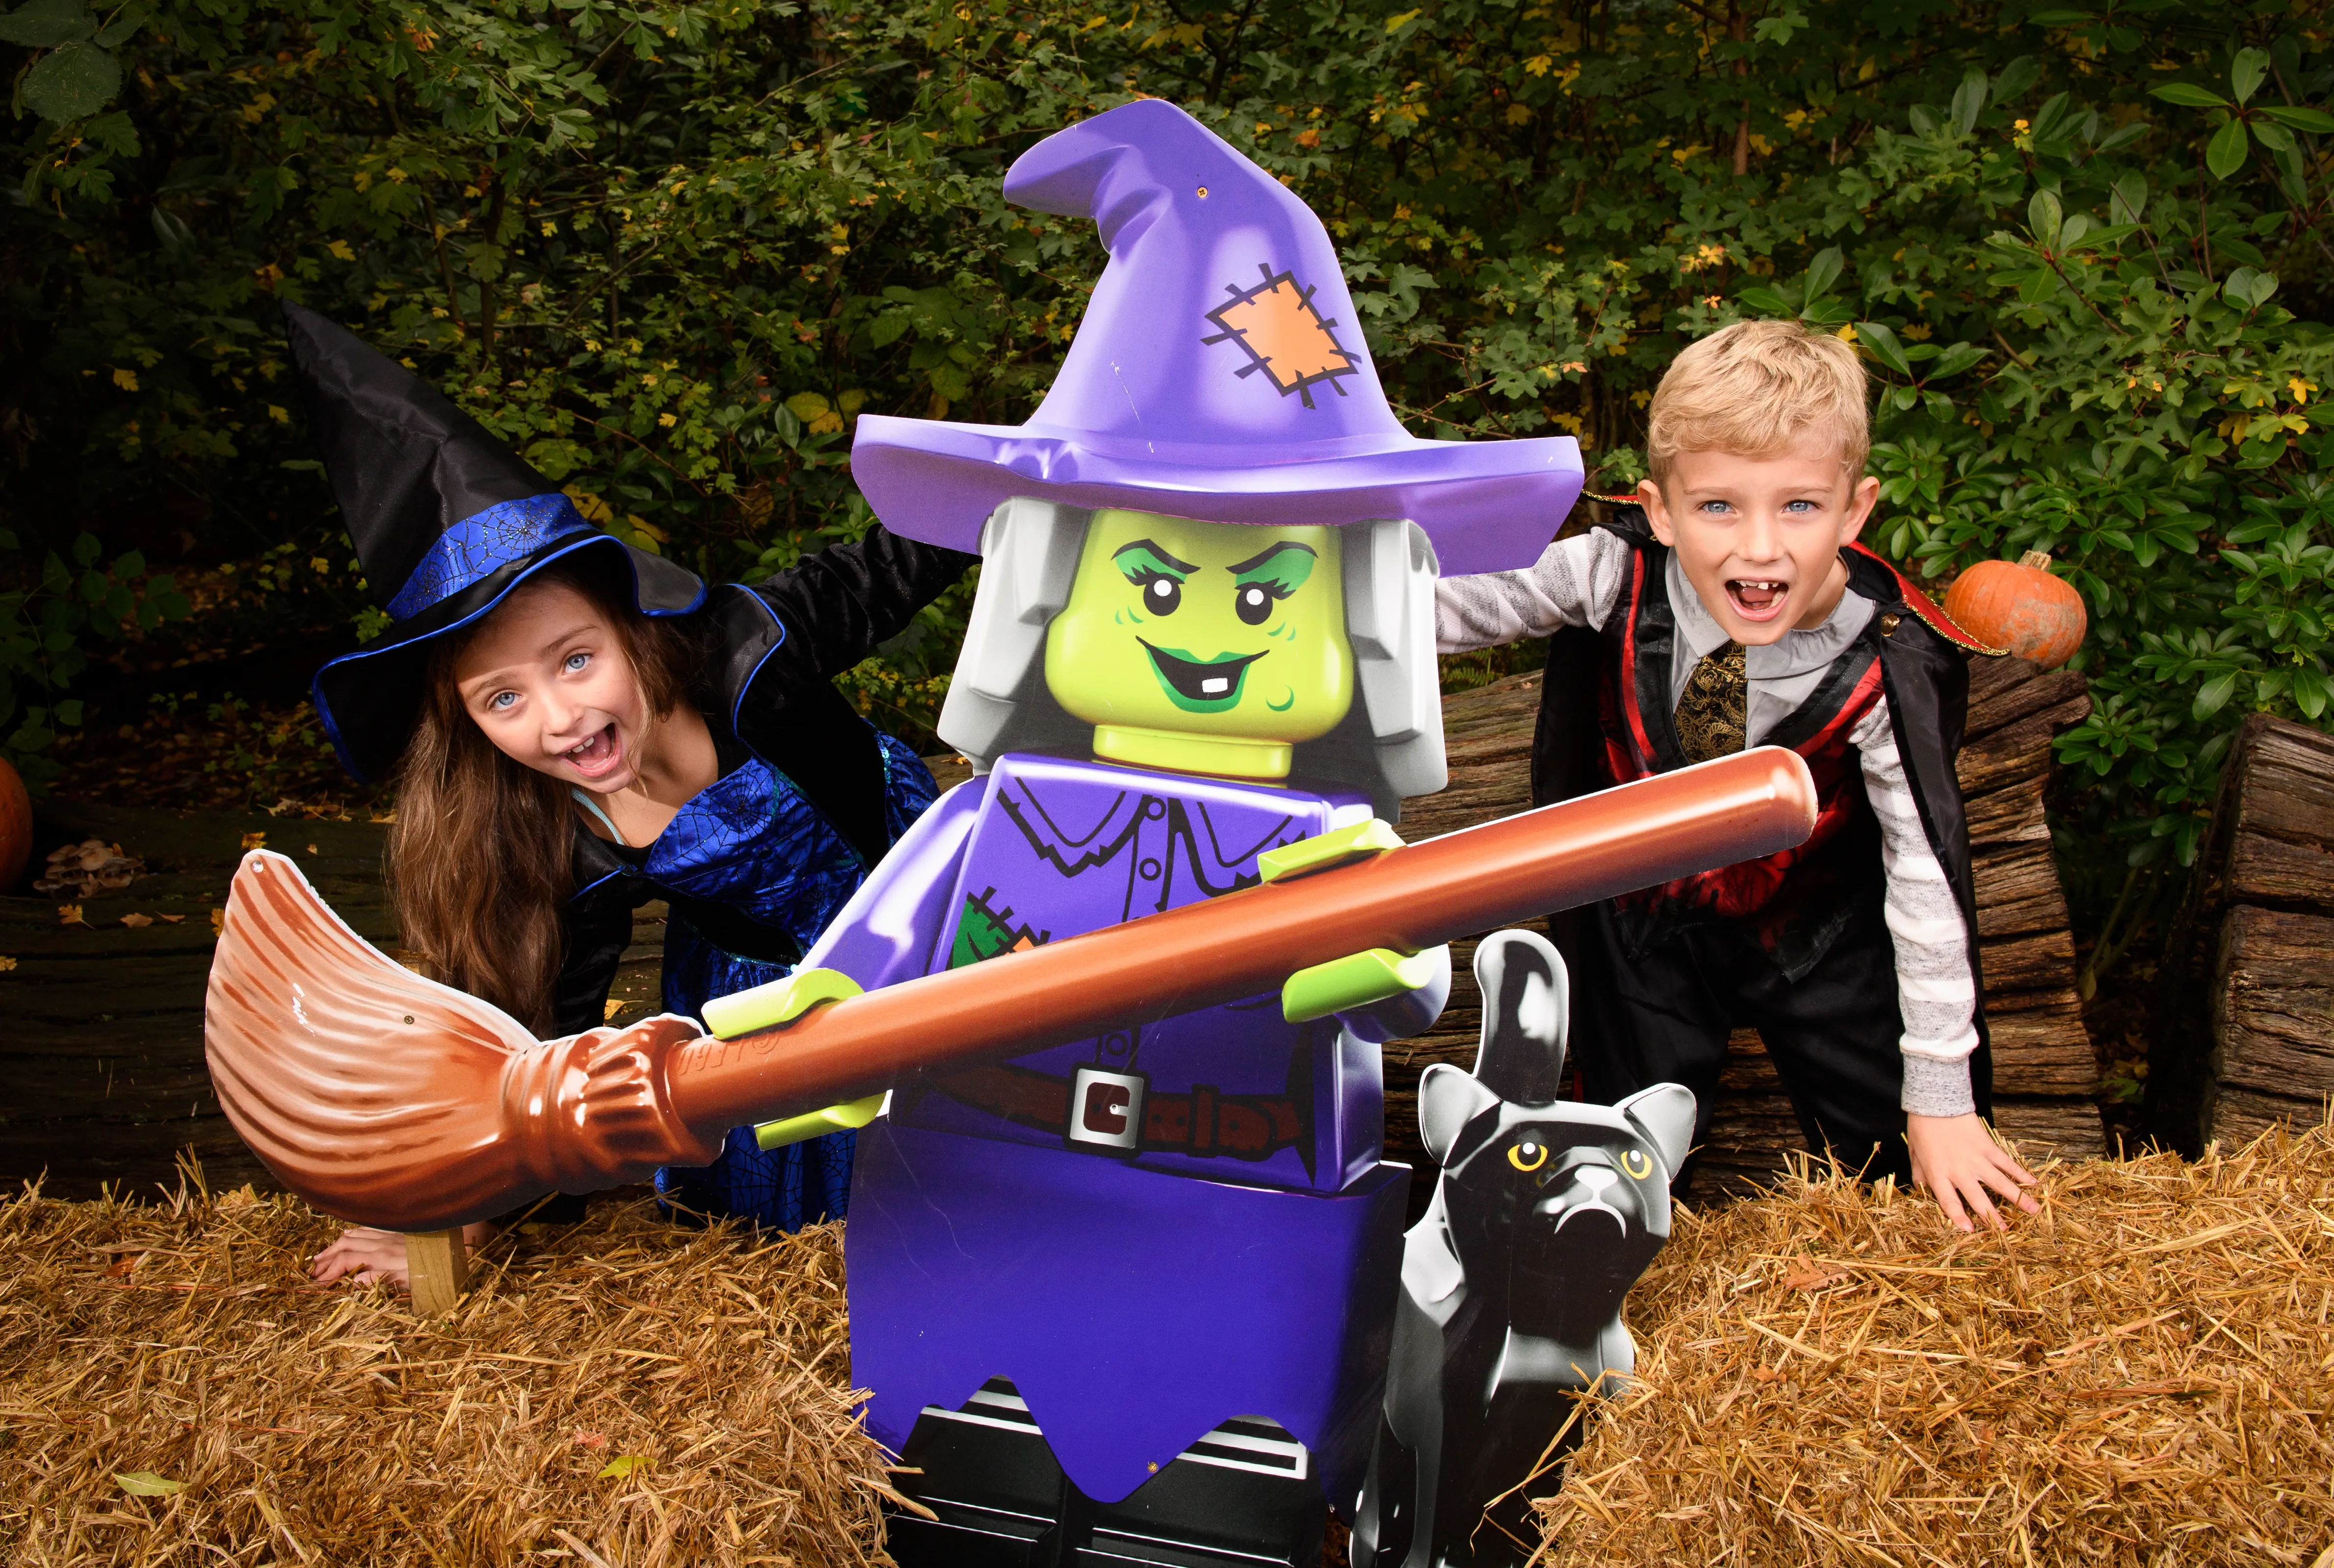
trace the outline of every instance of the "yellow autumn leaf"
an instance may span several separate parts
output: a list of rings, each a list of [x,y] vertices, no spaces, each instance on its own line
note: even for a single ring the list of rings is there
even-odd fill
[[[354,261],[353,250],[345,240],[335,240],[327,246],[329,253],[337,259],[344,262]]]
[[[596,524],[604,524],[612,515],[612,507],[599,496],[571,486],[563,490],[587,522]]]
[[[114,1478],[124,1492],[134,1496],[169,1496],[184,1492],[185,1483],[164,1478],[149,1470],[125,1474],[116,1472]]]
[[[621,1479],[651,1464],[650,1457],[638,1455],[622,1455],[612,1460],[597,1473],[596,1478],[611,1478]]]
[[[132,928],[143,928],[154,923],[152,918],[142,913],[134,911],[122,916],[121,921],[122,926]]]
[[[135,392],[140,389],[136,372],[127,369],[115,369],[112,372],[112,381],[121,390]]]
[[[14,971],[18,966],[19,960],[12,956],[0,956],[0,973]]]
[[[1528,73],[1536,76],[1546,76],[1553,66],[1552,57],[1547,54],[1539,54],[1524,61],[1524,67]]]
[[[798,418],[807,423],[827,413],[831,405],[822,394],[812,391],[797,392],[786,399],[785,407]]]
[[[677,418],[672,412],[667,411],[660,414],[657,421],[661,428],[672,428],[677,422]]]
[[[240,847],[244,851],[265,847],[266,834],[265,831],[246,833],[242,836]]]
[[[1385,24],[1385,32],[1390,34],[1398,32],[1403,27],[1422,14],[1422,9],[1414,9],[1389,18]]]

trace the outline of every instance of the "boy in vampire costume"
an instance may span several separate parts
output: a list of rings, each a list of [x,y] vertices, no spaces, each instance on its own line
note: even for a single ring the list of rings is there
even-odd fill
[[[978,770],[906,834],[804,960],[836,990],[874,988],[1231,891],[1316,854],[1326,833],[1384,843],[1402,799],[1445,783],[1431,603],[1437,572],[1518,567],[1534,557],[1578,494],[1580,460],[1568,438],[1470,445],[1418,441],[1395,421],[1376,380],[1327,234],[1297,197],[1179,109],[1140,100],[1047,138],[1012,167],[1005,193],[1024,207],[1095,220],[1111,257],[1060,376],[1031,421],[1012,428],[863,417],[854,475],[889,529],[942,547],[981,547],[987,567],[940,731]],[[890,1548],[902,1563],[1312,1563],[1328,1505],[1351,1515],[1379,1416],[1409,1173],[1383,1162],[1379,1043],[1427,1026],[1448,994],[1449,952],[1362,954],[1297,974],[1282,992],[1126,1029],[902,1092],[862,1137],[846,1241],[856,1382],[873,1390],[869,1429],[915,1469],[901,1485],[936,1516],[893,1515]]]

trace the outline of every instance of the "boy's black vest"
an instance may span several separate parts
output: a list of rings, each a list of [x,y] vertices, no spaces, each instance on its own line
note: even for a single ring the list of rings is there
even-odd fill
[[[1628,950],[1643,954],[1688,925],[1726,921],[1752,937],[1794,980],[1809,971],[1853,921],[1881,922],[1886,886],[1880,840],[1848,735],[1883,696],[1926,834],[1962,909],[1975,968],[1976,934],[1965,818],[1953,769],[1967,707],[1967,670],[1963,651],[1982,649],[1879,557],[1854,544],[1841,551],[1852,589],[1879,607],[1799,707],[1760,741],[1797,751],[1808,764],[1818,791],[1818,819],[1808,842],[1795,848],[1614,899],[1612,909]],[[1534,803],[1546,803],[1687,765],[1674,725],[1671,677],[1678,621],[1667,591],[1667,549],[1654,539],[1634,506],[1604,526],[1633,545],[1631,572],[1601,631],[1570,629],[1552,638],[1533,750]]]

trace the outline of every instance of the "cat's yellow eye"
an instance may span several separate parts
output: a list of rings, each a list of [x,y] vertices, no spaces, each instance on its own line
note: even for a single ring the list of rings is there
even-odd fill
[[[1652,1164],[1648,1157],[1637,1150],[1625,1150],[1621,1155],[1621,1164],[1625,1172],[1634,1179],[1643,1180],[1651,1173]]]
[[[1507,1156],[1509,1162],[1519,1171],[1528,1173],[1538,1170],[1546,1163],[1548,1154],[1548,1147],[1528,1140],[1510,1147]]]

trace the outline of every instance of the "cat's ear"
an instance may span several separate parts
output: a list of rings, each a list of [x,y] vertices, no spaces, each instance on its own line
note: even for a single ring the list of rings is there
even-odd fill
[[[1615,1107],[1656,1149],[1668,1173],[1673,1177],[1691,1149],[1698,1109],[1693,1092],[1678,1083],[1658,1083],[1624,1100]]]
[[[1500,1102],[1498,1096],[1473,1077],[1449,1063],[1437,1063],[1427,1068],[1420,1079],[1417,1097],[1419,1123],[1423,1145],[1438,1165],[1443,1164],[1462,1130],[1475,1117]]]

